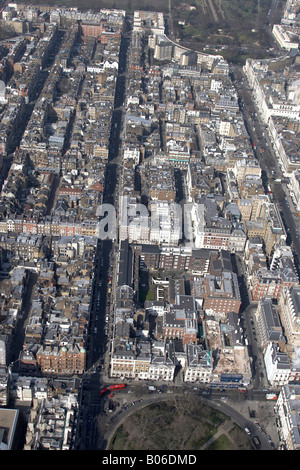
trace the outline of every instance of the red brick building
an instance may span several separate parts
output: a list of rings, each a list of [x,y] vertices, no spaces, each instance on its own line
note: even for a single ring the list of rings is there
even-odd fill
[[[43,374],[81,374],[85,371],[86,365],[86,350],[78,345],[71,345],[69,346],[41,346],[36,355],[37,364]]]
[[[189,312],[182,309],[175,309],[165,314],[163,325],[163,335],[164,339],[181,339],[184,344],[192,343],[196,344],[197,342],[198,325],[196,313],[194,312]]]
[[[283,287],[288,288],[292,287],[294,285],[298,285],[299,281],[298,277],[294,271],[289,269],[281,269],[273,270],[263,269],[256,271],[253,275],[252,280],[251,293],[253,301],[259,301],[263,299],[267,296],[272,298],[278,300]]]
[[[219,276],[208,274],[201,278],[194,278],[193,293],[196,298],[203,298],[203,310],[206,311],[211,310],[216,314],[225,315],[230,312],[240,313],[239,312],[241,304],[241,299],[238,284],[237,276],[232,272],[224,272]]]

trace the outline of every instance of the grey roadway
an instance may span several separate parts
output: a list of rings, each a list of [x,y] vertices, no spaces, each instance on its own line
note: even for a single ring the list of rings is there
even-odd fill
[[[276,155],[272,148],[272,144],[268,136],[266,126],[259,120],[259,110],[252,96],[251,91],[246,83],[246,79],[240,67],[236,66],[231,66],[236,79],[235,85],[239,96],[243,100],[246,105],[243,109],[244,120],[246,124],[251,140],[256,143],[255,155],[263,171],[263,179],[265,183],[265,188],[269,183],[273,193],[274,201],[279,207],[281,216],[288,234],[288,242],[292,242],[292,246],[296,255],[297,261],[300,259],[300,239],[297,231],[300,226],[299,218],[296,215],[294,206],[287,187],[285,183],[274,181],[278,178],[285,181],[287,181],[281,169]]]

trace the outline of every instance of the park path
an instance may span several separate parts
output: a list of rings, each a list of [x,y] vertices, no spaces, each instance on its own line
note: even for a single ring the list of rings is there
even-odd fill
[[[204,450],[208,447],[217,439],[224,433],[233,445],[235,444],[229,433],[232,427],[233,429],[234,425],[234,424],[232,420],[227,420],[219,426],[217,431],[216,434],[206,441],[206,443],[202,446],[200,450]]]

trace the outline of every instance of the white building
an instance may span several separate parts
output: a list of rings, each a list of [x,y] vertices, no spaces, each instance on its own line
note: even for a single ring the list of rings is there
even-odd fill
[[[159,12],[145,11],[134,11],[133,26],[133,31],[144,32],[150,32],[155,35],[164,34],[164,18],[163,13]]]
[[[261,118],[265,124],[268,124],[269,119],[273,116],[279,116],[297,120],[300,119],[300,112],[299,104],[297,101],[297,94],[289,93],[287,97],[282,97],[278,98],[278,95],[268,86],[264,84],[268,73],[272,74],[271,69],[268,68],[271,63],[271,60],[257,60],[247,59],[243,69],[248,81],[249,85],[252,89],[254,98],[258,106]],[[276,74],[273,75],[276,79]]]
[[[295,205],[297,213],[298,212],[300,212],[300,169],[297,169],[292,172],[289,176],[290,176],[290,178],[288,186],[290,190],[293,201]]]
[[[280,439],[284,444],[287,450],[299,450],[300,448],[300,385],[287,384],[282,387],[276,405],[275,410],[279,418],[279,431]]]
[[[133,146],[126,146],[123,151],[123,157],[124,161],[133,160],[135,165],[138,165],[140,160],[140,150],[138,147],[131,145]]]
[[[282,258],[286,258],[290,260],[294,265],[294,256],[291,247],[288,245],[282,245],[276,247],[271,261],[270,268],[272,270],[276,269],[279,265]]]
[[[15,6],[11,6],[7,5],[2,11],[2,19],[5,20],[9,20],[16,16]]]
[[[284,328],[286,338],[289,344],[294,347],[300,347],[300,287],[292,286],[291,288],[282,290],[280,296],[279,300],[279,304],[281,311],[280,315],[282,324]]]
[[[140,342],[139,346],[136,350],[128,348],[117,348],[112,355],[110,365],[110,373],[111,377],[128,378],[144,380],[162,380],[172,382],[174,378],[175,367],[175,363],[172,342],[167,343],[161,342],[156,342],[151,345],[150,342]]]
[[[31,402],[35,398],[39,400],[43,400],[48,398],[48,391],[47,378],[40,378],[24,376],[21,376],[17,374],[12,375],[11,389],[11,393],[17,400],[27,402]]]
[[[0,83],[0,102],[1,104],[5,104],[7,102],[6,93],[6,86],[4,82],[4,81],[1,80]]]
[[[287,354],[279,350],[277,344],[270,342],[267,346],[264,356],[265,367],[266,369],[267,379],[271,386],[279,386],[284,385],[288,383],[291,371],[291,367],[289,358]]]
[[[297,41],[293,40],[292,39],[291,35],[288,30],[286,30],[283,26],[279,24],[275,24],[274,26],[273,24],[273,28],[272,32],[277,42],[280,46],[281,48],[286,50],[297,49],[299,44]]]
[[[233,227],[233,228],[229,237],[228,246],[229,251],[233,252],[231,253],[238,252],[243,252],[245,248],[246,240],[247,242],[247,237],[244,231],[241,227]]]
[[[172,343],[155,342],[152,347],[152,353],[151,362],[149,366],[148,375],[147,380],[161,380],[170,382],[174,380],[175,367],[175,363],[172,345]]]
[[[0,339],[0,365],[6,365],[6,346],[4,341]]]
[[[145,310],[149,315],[158,316],[162,317],[166,311],[166,309],[165,302],[161,300],[157,300],[153,301],[145,301],[144,305],[145,309]]]
[[[218,215],[216,202],[207,198],[205,204],[200,203],[186,204],[184,208],[184,234],[186,239],[190,240],[190,244],[195,248],[220,249],[229,249],[229,240],[232,229],[232,222]],[[232,237],[236,236],[240,243],[243,239],[238,237],[240,234],[235,233]]]
[[[186,345],[187,358],[184,373],[184,382],[192,382],[209,383],[211,379],[212,367],[213,363],[210,351],[205,349],[200,345],[191,343]]]
[[[182,218],[180,207],[176,204],[166,201],[152,201],[150,204],[151,219],[150,226],[150,243],[173,245],[178,245],[182,235],[182,230],[181,226]]]
[[[149,215],[147,207],[137,202],[136,197],[122,196],[121,195],[119,205],[120,209],[119,228],[119,239],[122,240],[128,239],[130,242],[149,243],[149,235],[150,231],[149,222]]]

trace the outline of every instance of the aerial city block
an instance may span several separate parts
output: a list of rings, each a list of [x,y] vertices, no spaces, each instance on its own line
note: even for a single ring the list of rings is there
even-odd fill
[[[228,13],[226,0],[179,3],[171,0],[161,9],[122,9],[118,4],[90,9],[64,6],[2,2],[0,24],[0,443],[0,450],[101,450],[113,453],[115,449],[196,451],[205,449],[300,450],[300,90],[300,0],[258,2],[260,8],[266,7],[262,27],[270,42],[262,56],[247,46],[242,61],[227,55],[234,50],[221,27],[211,36],[219,40],[195,49],[196,28],[190,23],[199,10],[208,11],[216,22]]]

